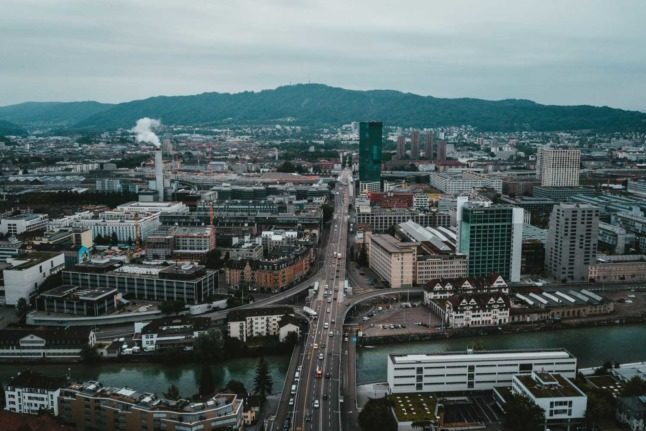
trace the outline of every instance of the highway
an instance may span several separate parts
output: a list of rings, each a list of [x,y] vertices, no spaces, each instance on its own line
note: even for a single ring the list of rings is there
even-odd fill
[[[300,367],[300,380],[296,382],[297,388],[290,405],[292,411],[283,424],[276,424],[275,430],[288,429],[301,431],[310,430],[340,430],[340,411],[341,367],[340,358],[343,339],[344,291],[347,235],[348,189],[344,182],[349,183],[351,176],[350,171],[343,171],[342,180],[336,186],[334,219],[327,248],[324,256],[323,266],[316,281],[319,281],[320,289],[309,305],[319,315],[311,320],[308,336],[303,345]]]

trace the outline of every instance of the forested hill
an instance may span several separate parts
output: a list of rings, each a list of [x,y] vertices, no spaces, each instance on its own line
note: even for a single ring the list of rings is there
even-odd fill
[[[301,125],[335,125],[364,120],[381,120],[387,125],[427,127],[470,125],[484,131],[507,131],[520,130],[539,131],[588,129],[599,131],[646,131],[646,113],[628,111],[606,107],[541,105],[530,101],[512,99],[493,101],[466,98],[458,99],[445,99],[386,90],[359,91],[342,89],[319,84],[298,84],[258,92],[224,93],[208,93],[186,96],[162,96],[112,105],[99,105],[92,107],[98,111],[79,119],[74,109],[76,122],[66,121],[72,129],[100,131],[132,127],[136,120],[145,116],[159,119],[167,125],[219,125],[291,123]],[[6,115],[12,107],[0,108],[0,117],[25,127],[29,118]]]

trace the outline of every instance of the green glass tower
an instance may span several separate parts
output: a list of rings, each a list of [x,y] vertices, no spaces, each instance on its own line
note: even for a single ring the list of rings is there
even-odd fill
[[[519,281],[522,240],[523,209],[502,205],[482,206],[466,203],[461,211],[461,218],[459,227],[458,250],[468,256],[468,276],[473,277],[483,277],[495,273],[503,276],[506,280]]]
[[[379,186],[381,179],[382,149],[382,132],[383,126],[381,122],[361,122],[359,126],[359,179],[360,183],[375,183]]]

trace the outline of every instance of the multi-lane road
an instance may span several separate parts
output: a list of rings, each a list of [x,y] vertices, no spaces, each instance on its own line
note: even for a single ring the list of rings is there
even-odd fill
[[[304,343],[298,369],[299,378],[293,382],[296,386],[295,394],[291,395],[291,387],[285,387],[290,391],[289,412],[288,419],[282,424],[278,424],[273,429],[310,430],[340,430],[341,409],[342,405],[341,392],[341,361],[343,338],[343,313],[347,231],[347,219],[349,198],[348,187],[343,183],[350,184],[350,171],[344,171],[341,182],[336,186],[334,219],[321,271],[318,275],[319,289],[315,297],[311,299],[310,307],[317,312],[317,317],[311,320],[308,336]],[[295,376],[290,376],[289,381]]]

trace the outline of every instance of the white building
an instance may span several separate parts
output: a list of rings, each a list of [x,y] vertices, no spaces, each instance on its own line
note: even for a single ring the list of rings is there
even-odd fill
[[[119,205],[115,210],[120,211],[135,213],[138,212],[155,213],[153,212],[166,213],[189,213],[190,209],[182,202],[139,202],[135,201]]]
[[[263,231],[261,234],[261,242],[264,249],[268,251],[273,249],[273,248],[287,245],[291,245],[295,243],[298,237],[298,232],[294,231],[276,230],[271,230],[269,231]]]
[[[50,253],[40,252],[38,253],[32,253],[20,258],[8,258],[6,262],[10,267],[3,270],[4,288],[0,287],[0,302],[9,305],[16,305],[21,297],[27,300],[36,290],[49,276],[57,273],[64,268],[65,260],[65,256],[63,252],[57,253]]]
[[[146,352],[171,348],[176,348],[186,350],[192,350],[195,339],[207,331],[210,324],[210,319],[206,318],[187,318],[177,317],[179,318],[157,319],[145,325],[141,331],[142,348]]]
[[[159,212],[148,213],[144,212],[106,211],[95,216],[90,214],[83,216],[74,222],[72,226],[78,226],[91,229],[95,238],[100,235],[104,237],[111,237],[114,232],[120,242],[136,241],[138,239],[141,241],[145,240],[148,235],[156,230],[160,225]]]
[[[234,310],[228,314],[228,333],[231,338],[236,338],[244,342],[249,338],[258,337],[274,336],[279,335],[280,326],[280,322],[283,316],[293,314],[293,310],[289,307],[269,307],[269,308],[246,310]]]
[[[450,352],[426,354],[389,354],[387,366],[387,379],[390,393],[435,392],[456,392],[490,390],[497,386],[511,386],[513,376],[519,374],[530,374],[535,370],[561,374],[566,377],[574,378],[577,370],[577,359],[564,349],[547,349],[545,350],[513,350]]]
[[[28,370],[19,373],[8,382],[5,387],[5,392],[6,410],[22,414],[38,414],[43,411],[48,411],[57,417],[59,412],[58,405],[58,399],[60,392],[60,388],[65,385],[65,379],[61,378],[53,378]]]
[[[533,371],[530,375],[515,375],[512,379],[512,393],[525,396],[544,410],[547,424],[554,423],[564,423],[584,419],[587,405],[587,396],[566,376],[544,372]]]
[[[439,190],[447,194],[455,195],[466,192],[470,192],[475,189],[486,188],[493,188],[497,193],[502,193],[502,179],[487,176],[476,172],[468,171],[460,172],[430,172],[430,185]]]
[[[502,325],[509,323],[510,311],[509,296],[502,294],[482,294],[456,295],[444,300],[435,300],[433,305],[437,308],[445,323],[449,328],[475,327],[482,327]]]
[[[413,199],[413,203],[414,209],[418,210],[419,211],[425,211],[429,209],[429,198],[427,194],[422,192],[419,192],[414,194]]]
[[[0,233],[7,235],[18,235],[23,233],[41,230],[46,230],[49,218],[46,214],[24,213],[0,219]]]
[[[384,234],[370,235],[370,243],[368,249],[369,263],[369,267],[373,270],[393,288],[410,287],[413,285],[415,274],[416,249],[417,243],[405,243],[399,241],[390,235]]]
[[[541,181],[541,186],[554,187],[570,187],[579,185],[580,156],[581,156],[580,150],[576,149],[563,149],[539,148],[537,156],[537,161],[536,166],[537,176]]]
[[[81,350],[87,346],[93,347],[97,341],[93,330],[79,327],[71,327],[69,328],[6,328],[0,332],[0,358],[4,359],[19,360],[47,359],[56,360],[77,360],[81,358]]]

